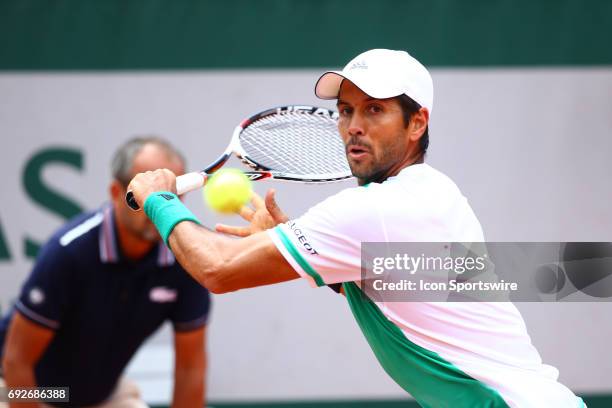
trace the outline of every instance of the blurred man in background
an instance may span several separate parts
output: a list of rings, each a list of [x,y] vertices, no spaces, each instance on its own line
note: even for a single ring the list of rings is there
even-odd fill
[[[185,162],[181,154],[165,141],[155,137],[133,138],[119,148],[112,161],[112,181],[109,188],[111,201],[95,211],[80,215],[57,231],[42,250],[13,310],[0,323],[0,355],[2,359],[2,374],[6,387],[69,386],[70,406],[122,407],[126,408],[147,406],[140,398],[137,386],[120,375],[141,344],[168,319],[174,324],[175,367],[173,407],[201,407],[204,402],[205,369],[206,365],[205,336],[210,299],[208,291],[195,282],[181,267],[161,240],[154,226],[143,212],[133,212],[125,204],[126,185],[135,174],[157,168],[167,168],[178,174],[184,173]]]

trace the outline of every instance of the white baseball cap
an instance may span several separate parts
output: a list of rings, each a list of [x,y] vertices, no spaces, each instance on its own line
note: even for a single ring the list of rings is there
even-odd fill
[[[431,115],[433,104],[433,82],[428,70],[417,60],[404,51],[399,51],[384,49],[372,49],[357,56],[346,65],[342,71],[330,71],[325,73],[320,77],[315,86],[315,95],[322,99],[337,99],[341,84],[344,79],[348,79],[369,96],[378,99],[385,99],[405,94],[427,109]]]

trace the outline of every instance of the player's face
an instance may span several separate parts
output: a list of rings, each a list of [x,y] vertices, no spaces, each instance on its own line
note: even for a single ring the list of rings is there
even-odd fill
[[[154,225],[149,219],[143,211],[134,212],[126,205],[125,201],[126,187],[122,185],[116,180],[111,187],[111,194],[114,205],[116,219],[118,224],[118,228],[123,230],[137,240],[152,242],[157,242],[160,237]],[[184,175],[184,169],[179,160],[168,155],[166,151],[154,144],[149,144],[144,146],[134,159],[132,174],[133,176],[139,173],[160,168],[166,168],[172,171],[177,175]]]
[[[396,98],[382,99],[375,99],[366,94],[348,80],[344,80],[340,89],[337,105],[340,117],[338,125],[340,134],[345,145],[348,162],[354,176],[358,178],[361,185],[371,182],[382,182],[387,178],[397,174],[401,169],[414,162],[415,156],[420,150],[418,146],[418,138],[414,140],[412,126],[406,127],[404,121],[401,106]]]

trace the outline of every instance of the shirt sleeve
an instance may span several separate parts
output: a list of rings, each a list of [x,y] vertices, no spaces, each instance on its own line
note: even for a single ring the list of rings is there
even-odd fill
[[[361,242],[384,240],[380,230],[380,223],[376,209],[368,202],[369,195],[364,186],[345,190],[329,198],[312,208],[300,218],[279,225],[268,232],[276,247],[295,270],[313,286],[323,286],[329,284],[361,280]]]
[[[71,278],[74,264],[67,248],[61,246],[56,238],[52,238],[42,249],[29,276],[23,286],[15,307],[23,316],[36,323],[50,329],[57,330],[66,315],[70,300]]]
[[[186,271],[181,269],[178,299],[171,316],[171,320],[175,331],[189,331],[197,329],[207,324],[211,305],[211,297],[208,290],[195,281]]]

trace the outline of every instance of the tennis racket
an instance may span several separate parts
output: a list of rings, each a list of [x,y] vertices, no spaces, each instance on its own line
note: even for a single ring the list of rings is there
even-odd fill
[[[344,180],[352,177],[345,153],[345,148],[337,129],[338,112],[314,106],[292,105],[265,110],[244,120],[234,131],[231,141],[223,154],[201,172],[188,173],[176,178],[176,187],[178,195],[203,187],[208,176],[222,167],[233,154],[253,170],[244,173],[253,181],[271,178],[288,181],[310,183],[326,183]],[[134,210],[140,209],[130,190],[125,197],[128,204]]]

